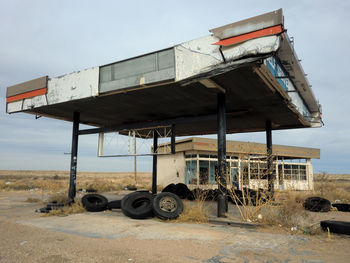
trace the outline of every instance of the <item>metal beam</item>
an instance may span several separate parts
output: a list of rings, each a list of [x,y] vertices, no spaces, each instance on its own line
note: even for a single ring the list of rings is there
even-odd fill
[[[154,152],[153,159],[152,176],[152,194],[157,194],[157,156],[158,140],[158,133],[155,129],[153,132],[153,154]]]
[[[115,132],[123,130],[139,129],[148,128],[152,128],[164,126],[170,126],[174,124],[183,124],[196,122],[209,121],[216,120],[217,116],[214,114],[210,115],[198,116],[191,117],[177,118],[165,120],[146,122],[134,123],[116,126],[114,127],[110,127],[96,128],[80,130],[78,135],[83,135],[99,133],[106,132]]]
[[[271,121],[267,120],[266,123],[266,139],[267,157],[267,161],[268,181],[268,190],[271,196],[272,198],[274,194],[274,179],[273,166],[272,147],[272,132]]]
[[[226,176],[227,167],[226,162],[226,101],[225,94],[220,92],[217,96],[217,117],[218,137],[217,135],[218,140],[217,144],[218,148],[218,184],[219,194],[217,212],[218,217],[226,217],[225,214],[227,211],[227,199]]]
[[[71,156],[70,175],[70,179],[68,195],[70,201],[74,201],[74,200],[76,193],[76,184],[77,164],[78,143],[78,136],[80,117],[80,113],[78,112],[74,112],[73,117],[73,124],[72,139]]]

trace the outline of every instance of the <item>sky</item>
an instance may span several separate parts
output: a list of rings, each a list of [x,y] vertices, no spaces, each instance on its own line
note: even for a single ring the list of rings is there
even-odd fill
[[[350,173],[350,139],[349,104],[350,92],[349,81],[350,73],[348,48],[350,41],[350,1],[301,0],[297,1],[272,0],[198,1],[115,1],[21,0],[0,0],[0,169],[47,170],[69,170],[72,127],[72,123],[43,117],[36,120],[33,115],[21,113],[10,115],[6,113],[6,87],[46,75],[54,77],[91,67],[105,64],[165,48],[209,34],[209,29],[282,8],[284,13],[286,28],[290,37],[294,37],[295,48],[317,99],[322,105],[324,127],[320,128],[273,131],[273,144],[278,144],[321,148],[321,160],[312,160],[315,173]],[[97,158],[97,135],[88,135],[79,137],[78,170],[85,171],[133,171],[133,158]],[[265,133],[261,133],[227,134],[227,140],[238,140],[265,143]],[[151,171],[151,158],[138,158],[138,171]]]

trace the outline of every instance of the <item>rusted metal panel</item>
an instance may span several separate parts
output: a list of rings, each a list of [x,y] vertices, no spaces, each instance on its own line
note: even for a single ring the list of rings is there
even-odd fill
[[[99,95],[98,90],[99,68],[95,67],[91,68],[58,77],[50,79],[48,82],[48,94],[47,92],[48,105],[74,100],[77,100],[90,97],[95,97]]]
[[[175,52],[176,74],[176,80],[179,81],[193,76],[199,74],[208,69],[223,62],[223,59],[219,51],[219,47],[211,44],[219,40],[215,37],[211,36],[208,36],[186,42],[175,46]]]
[[[237,22],[209,30],[211,32],[220,39],[225,39],[231,37],[236,36],[255,31],[270,27],[277,25],[283,25],[284,21],[283,20],[283,16],[282,9],[278,9],[278,10],[257,16]]]
[[[46,94],[41,95],[37,95],[33,97],[23,98],[17,101],[7,103],[7,112],[10,113],[22,111],[32,110],[35,108],[66,102],[73,100],[77,100],[85,98],[94,97],[98,96],[98,86],[99,72],[98,67],[95,67],[54,78],[48,79],[45,83]],[[27,89],[36,87],[37,88],[42,87],[44,84],[43,77],[42,79],[34,82],[34,84],[26,84]]]
[[[17,95],[36,90],[43,89],[47,88],[47,84],[48,76],[44,76],[39,78],[28,81],[15,85],[11,86],[7,88],[6,97],[8,98]]]

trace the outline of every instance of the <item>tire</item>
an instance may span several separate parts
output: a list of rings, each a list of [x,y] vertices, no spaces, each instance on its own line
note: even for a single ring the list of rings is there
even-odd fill
[[[175,191],[176,185],[173,183],[172,183],[168,185],[161,191],[164,192],[168,192],[175,193]]]
[[[83,206],[87,211],[92,212],[100,212],[106,210],[107,208],[108,201],[107,198],[101,195],[97,194],[88,194],[82,197],[82,202]]]
[[[183,203],[181,199],[175,194],[167,192],[166,192],[158,194],[154,199],[153,202],[153,210],[155,215],[159,218],[163,220],[167,220],[176,219],[183,211]]]
[[[310,197],[306,199],[304,203],[304,208],[307,210],[315,212],[329,212],[331,209],[331,204],[329,200],[319,197]]]
[[[328,227],[330,232],[341,234],[350,235],[350,222],[338,221],[325,220],[320,222],[321,227],[324,231],[328,231]]]
[[[124,197],[121,201],[121,208],[123,213],[127,216],[134,219],[145,219],[153,216],[153,202],[152,204],[153,199],[152,194],[148,192],[134,192],[124,196]]]
[[[350,204],[346,204],[336,203],[334,204],[332,204],[332,206],[337,208],[338,211],[346,212],[350,212]]]
[[[65,205],[66,204],[54,202],[50,202],[52,203],[48,203],[46,207],[51,210],[63,208]]]
[[[113,200],[115,201],[111,201],[107,203],[107,208],[108,210],[117,209],[121,209],[121,200]]]
[[[189,195],[190,191],[186,185],[182,183],[178,183],[177,185],[176,183],[175,190],[175,194],[181,198],[182,199],[187,199],[185,198]]]

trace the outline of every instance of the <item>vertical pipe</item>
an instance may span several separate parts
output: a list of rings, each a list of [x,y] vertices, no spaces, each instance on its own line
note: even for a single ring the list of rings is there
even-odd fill
[[[137,163],[136,148],[136,133],[137,132],[133,131],[133,144],[134,160],[134,184],[136,188],[137,180]]]
[[[74,112],[73,117],[73,124],[72,139],[71,156],[70,175],[70,179],[68,195],[70,201],[74,201],[74,200],[76,193],[76,184],[77,164],[78,143],[78,136],[80,117],[80,113],[78,112]]]
[[[199,161],[199,154],[196,154],[196,174],[197,182],[197,186],[199,189],[200,176]]]
[[[171,127],[171,154],[175,154],[175,133],[176,135],[175,130],[175,125],[174,123]]]
[[[227,212],[227,200],[226,177],[226,112],[225,93],[218,93],[217,98],[217,121],[218,135],[217,139],[218,153],[218,184],[219,194],[217,212],[218,217],[225,217],[225,212]]]
[[[274,194],[274,180],[273,167],[272,148],[272,134],[271,121],[267,120],[269,121],[266,121],[266,137],[267,157],[267,161],[268,181],[268,191],[270,194],[272,198]]]
[[[158,134],[156,128],[153,132],[153,167],[152,174],[152,194],[157,194],[157,157],[158,139]]]

